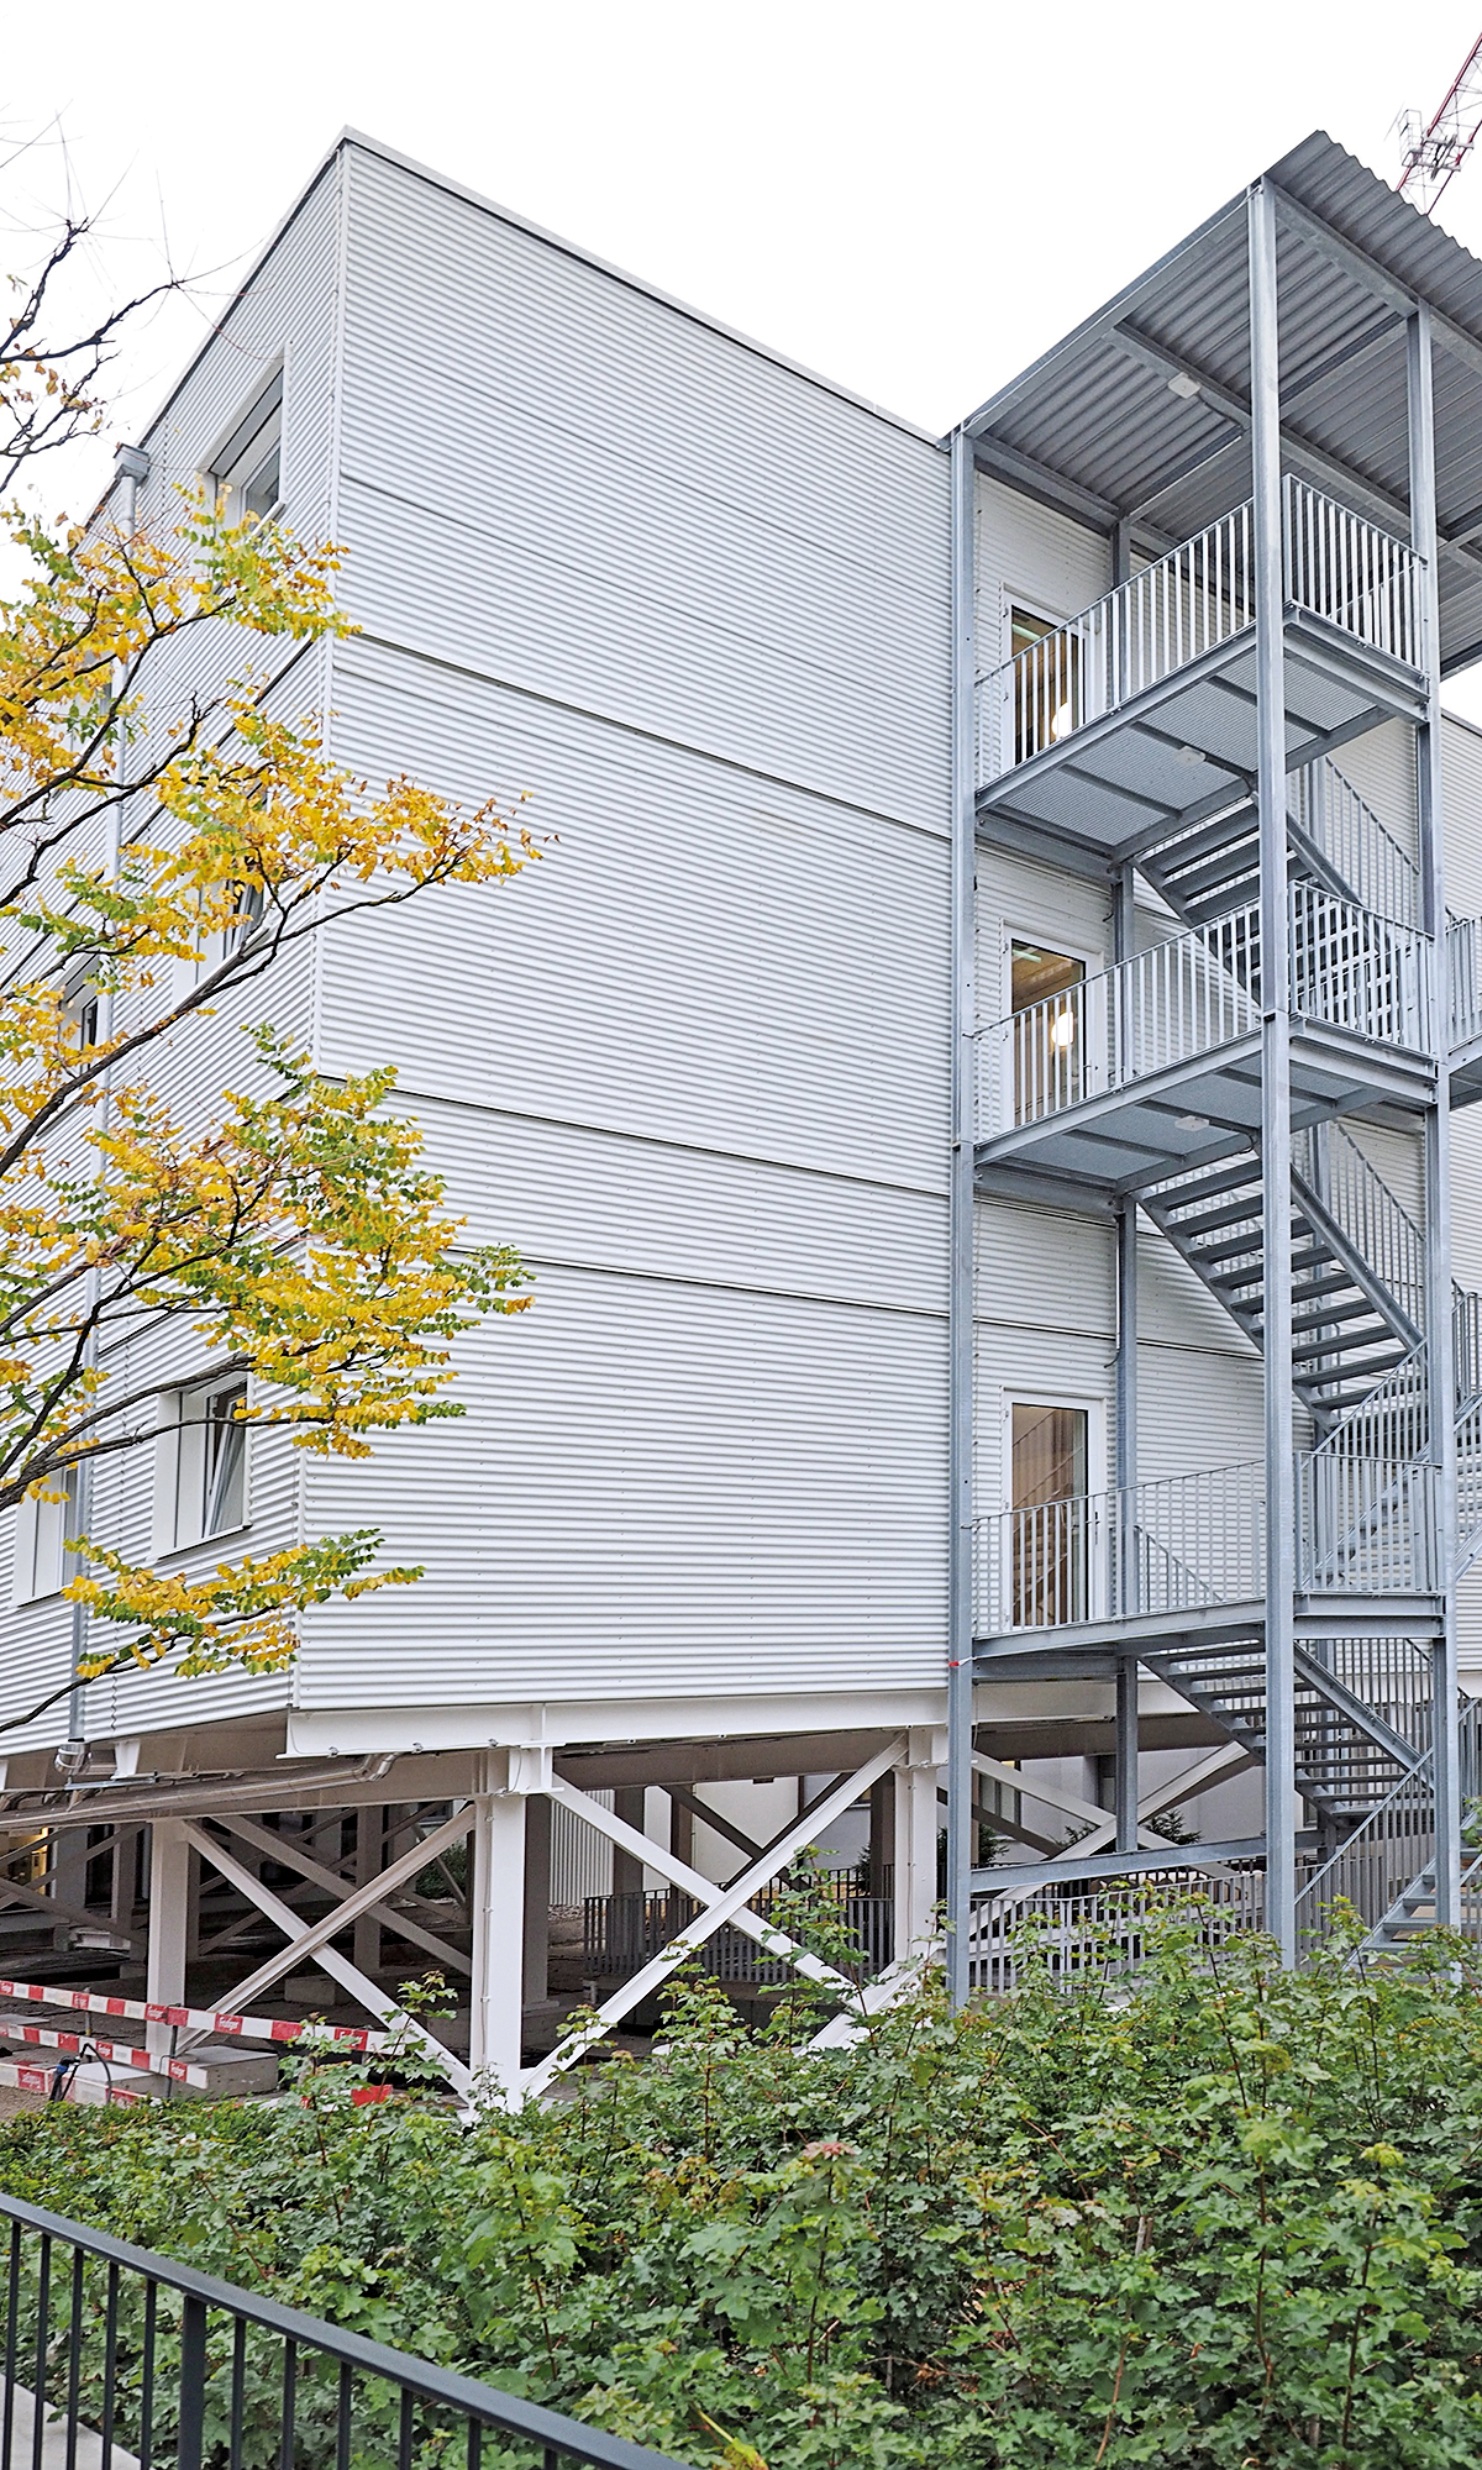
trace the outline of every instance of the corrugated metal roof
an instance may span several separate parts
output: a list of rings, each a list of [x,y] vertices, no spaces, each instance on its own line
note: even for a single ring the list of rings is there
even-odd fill
[[[1279,233],[1280,355],[1288,462],[1377,520],[1402,523],[1408,490],[1404,305],[1392,287],[1429,304],[1437,317],[1435,386],[1438,514],[1443,535],[1482,519],[1482,263],[1324,133],[1315,132],[1264,175],[1292,205]],[[1249,490],[1249,447],[1237,413],[1250,394],[1245,201],[1244,192],[984,406],[965,423],[990,462],[995,447],[1039,467],[1048,480],[1102,502],[1105,520],[1130,514],[1167,539],[1188,538]],[[1482,648],[1482,543],[1444,549],[1441,564],[1443,662],[1453,668]],[[1169,389],[1175,369],[1201,382],[1201,392],[1187,400]],[[1367,259],[1372,277],[1344,255],[1345,247]]]

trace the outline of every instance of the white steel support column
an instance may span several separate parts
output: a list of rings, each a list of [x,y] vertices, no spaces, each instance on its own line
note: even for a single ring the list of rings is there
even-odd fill
[[[905,1759],[894,1773],[894,1846],[893,1879],[894,1961],[909,1960],[925,1953],[934,1940],[933,1922],[937,1900],[938,1792],[936,1758],[941,1743],[929,1728],[910,1732]]]
[[[974,974],[976,815],[974,600],[975,467],[971,441],[959,430],[951,441],[951,743],[952,849],[951,948],[952,1015],[948,1379],[947,1863],[945,1964],[950,2002],[960,2008],[969,1992],[969,1930],[973,1857],[973,1441],[975,1179]],[[933,1883],[928,1905],[935,1903],[935,1785],[931,1790]],[[907,1790],[903,1772],[896,1777],[897,1813]],[[896,1883],[897,1916],[902,1911],[899,1865]],[[898,1932],[896,1955],[906,1947]]]
[[[1425,1203],[1430,1451],[1438,1469],[1437,1528],[1444,1615],[1442,1636],[1433,1651],[1433,1724],[1436,1832],[1437,1921],[1458,1927],[1461,1916],[1461,1820],[1459,1682],[1454,1575],[1458,1556],[1456,1412],[1452,1305],[1448,959],[1444,877],[1442,755],[1431,321],[1428,307],[1421,303],[1407,321],[1409,468],[1412,544],[1420,558],[1427,716],[1417,731],[1417,791],[1424,927],[1433,940],[1432,1036],[1437,1075],[1435,1101],[1425,1123]]]
[[[470,2071],[495,2082],[507,2104],[517,2100],[521,2073],[524,1989],[526,1816],[528,1793],[548,1788],[551,1778],[550,1753],[514,1748],[486,1754],[473,1799],[470,1874],[470,1909],[473,1964],[470,2035]]]
[[[1266,1582],[1265,1595],[1267,1923],[1288,1966],[1297,1960],[1295,1839],[1297,1831],[1294,1688],[1295,1502],[1292,1298],[1290,1034],[1287,908],[1287,799],[1284,692],[1284,565],[1278,346],[1278,292],[1275,199],[1260,181],[1249,192],[1248,213],[1260,860],[1260,938],[1262,1019],[1263,1339],[1266,1505]]]
[[[186,1971],[192,1850],[180,1820],[160,1819],[153,1821],[150,1831],[148,1887],[148,1926],[145,1998],[150,2005],[180,2006],[185,2003]],[[167,2053],[173,2047],[173,2028],[158,2022],[146,2025],[146,2047]]]

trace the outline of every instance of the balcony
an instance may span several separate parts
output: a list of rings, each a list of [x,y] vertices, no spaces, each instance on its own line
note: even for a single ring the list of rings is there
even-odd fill
[[[983,1158],[1113,1185],[1126,1184],[1219,1154],[1260,1127],[1260,911],[1249,906],[1209,925],[1175,937],[980,1029],[975,1039],[978,1137]],[[1294,1122],[1300,1127],[1382,1094],[1414,1097],[1428,1082],[1430,939],[1300,882],[1288,892],[1289,1006],[1302,1031],[1293,1041]]]
[[[975,1522],[975,1634],[980,1641],[1053,1643],[1044,1633],[1080,1632],[1079,1643],[1098,1644],[1109,1628],[1145,1624],[1151,1635],[1228,1633],[1259,1619],[1265,1590],[1265,1468],[1255,1461],[1107,1492],[1002,1510]],[[1349,1620],[1361,1599],[1397,1602],[1423,1624],[1440,1587],[1435,1467],[1424,1460],[1358,1456],[1330,1444],[1296,1458],[1298,1592],[1304,1600],[1336,1599]]]
[[[977,770],[980,812],[1071,838],[1103,852],[1127,852],[1246,794],[1256,767],[1254,512],[1248,501],[977,682]],[[1421,560],[1407,544],[1291,475],[1284,482],[1284,584],[1288,761],[1294,768],[1313,759],[1372,715],[1422,716]]]

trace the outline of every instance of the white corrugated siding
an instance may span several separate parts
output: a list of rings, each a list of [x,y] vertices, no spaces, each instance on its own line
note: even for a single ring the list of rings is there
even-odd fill
[[[1009,613],[1015,604],[1042,618],[1069,619],[1090,606],[1112,588],[1111,547],[1107,538],[981,474],[977,486],[976,623],[978,667],[982,675],[1010,658]]]
[[[304,1708],[912,1685],[941,1676],[945,1609],[945,1202],[947,1117],[946,465],[940,453],[530,235],[361,150],[352,151],[341,529],[351,544],[346,597],[367,631],[335,658],[335,751],[375,779],[404,766],[454,795],[534,793],[525,814],[550,851],[517,885],[436,897],[325,944],[317,1048],[331,1070],[393,1058],[471,1235],[517,1241],[538,1275],[533,1311],[467,1341],[460,1421],[383,1445],[372,1465],[307,1469],[307,1527],[381,1524],[391,1553],[427,1563],[420,1586],[311,1621],[294,1688]]]
[[[819,788],[942,829],[947,736],[944,659],[948,543],[944,456],[530,234],[358,149],[349,156],[351,191],[341,527],[354,552],[346,600],[369,630]]]
[[[372,1522],[384,1527],[389,1553],[426,1562],[423,1582],[370,1599],[348,1616],[311,1617],[296,1680],[303,1707],[468,1703],[921,1684],[940,1677],[944,1616],[945,1352],[940,1318],[543,1265],[536,1310],[485,1330],[461,1349],[464,1420],[382,1444],[369,1467],[316,1462],[307,1469],[306,1512],[314,1531]]]

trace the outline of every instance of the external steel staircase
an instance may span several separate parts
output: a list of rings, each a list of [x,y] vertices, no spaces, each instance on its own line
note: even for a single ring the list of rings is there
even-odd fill
[[[1416,1771],[1427,1751],[1429,1680],[1424,1653],[1409,1641],[1336,1641],[1298,1651],[1295,1701],[1297,1789],[1319,1816],[1344,1831],[1384,1802],[1401,1778]],[[1142,1659],[1150,1670],[1262,1764],[1266,1754],[1266,1678],[1263,1640],[1255,1637],[1231,1644],[1154,1649]]]
[[[1413,929],[1420,920],[1420,877],[1416,862],[1329,757],[1293,773],[1288,821],[1288,881],[1314,884],[1388,922]],[[1259,896],[1259,827],[1254,799],[1246,799],[1140,855],[1138,866],[1145,879],[1186,926],[1201,928],[1256,902]]]
[[[1298,1397],[1322,1432],[1411,1355],[1421,1340],[1414,1278],[1397,1295],[1380,1277],[1313,1180],[1316,1141],[1300,1145],[1308,1172],[1293,1171],[1292,1188],[1294,1383]],[[1176,1178],[1141,1195],[1147,1214],[1259,1352],[1264,1328],[1263,1173],[1255,1151]],[[1325,1128],[1322,1146],[1339,1143],[1346,1187],[1366,1183],[1373,1188],[1365,1196],[1377,1221],[1400,1208],[1342,1128]]]
[[[1430,1457],[1427,1319],[1422,1234],[1352,1136],[1337,1123],[1298,1137],[1292,1174],[1293,1388],[1318,1437],[1318,1458],[1411,1466]],[[1294,1713],[1296,1789],[1317,1819],[1348,1891],[1385,1882],[1414,1857],[1418,1813],[1430,1794],[1429,1658],[1417,1641],[1353,1639],[1298,1649]],[[1264,1224],[1261,1161],[1256,1150],[1176,1176],[1140,1195],[1146,1214],[1259,1353],[1264,1341]],[[1311,883],[1409,929],[1421,915],[1416,863],[1329,759],[1296,774],[1288,827],[1288,883]],[[1259,891],[1259,834],[1254,805],[1244,805],[1175,838],[1142,860],[1145,877],[1185,925],[1202,931],[1255,902]],[[1259,1761],[1267,1756],[1264,1641],[1257,1635],[1232,1644],[1176,1646],[1144,1654],[1145,1666]],[[1453,1307],[1461,1566],[1482,1550],[1482,1299],[1456,1289]],[[1415,1870],[1377,1919],[1366,1947],[1377,1954],[1399,1952],[1436,1920],[1435,1860]],[[1482,1855],[1465,1870],[1463,1920],[1482,1934]],[[1252,982],[1260,970],[1258,949],[1236,946]],[[1381,1491],[1369,1516],[1380,1521],[1395,1508]],[[1329,1553],[1354,1549],[1351,1536],[1328,1539]]]

